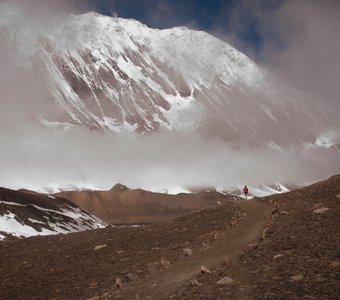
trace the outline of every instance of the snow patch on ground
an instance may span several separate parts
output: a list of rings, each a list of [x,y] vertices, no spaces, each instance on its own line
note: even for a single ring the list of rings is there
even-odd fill
[[[27,237],[39,235],[47,235],[64,234],[105,227],[106,223],[94,216],[79,208],[74,208],[68,205],[67,209],[57,210],[44,208],[36,205],[25,205],[28,206],[33,207],[46,213],[44,217],[45,222],[36,219],[28,218],[28,222],[41,225],[36,229],[20,220],[18,216],[11,212],[8,212],[0,217],[0,231],[17,237]],[[16,203],[0,201],[3,203],[11,205],[16,205]],[[0,240],[6,238],[1,235]]]
[[[29,221],[33,223],[42,224],[46,224],[44,222],[40,221],[30,218],[28,218]]]
[[[0,200],[0,204],[3,204],[15,206],[28,206],[26,205],[25,205],[13,202],[9,202]]]
[[[105,226],[104,222],[97,222],[100,220],[95,218],[93,215],[89,215],[84,212],[80,209],[69,206],[69,210],[63,210],[59,211],[51,209],[44,208],[36,205],[31,205],[34,207],[38,209],[43,211],[68,217],[73,219],[73,220],[82,222],[85,221],[97,221],[94,225],[93,227],[91,226],[84,225],[82,226],[88,228],[104,228]]]
[[[22,224],[16,220],[16,216],[12,213],[9,213],[2,216],[0,216],[0,225],[1,231],[5,232],[14,236],[19,237],[23,236],[24,237],[28,237],[38,235],[43,235],[56,234],[59,232],[55,232],[45,229],[44,227],[40,232],[35,229],[27,225]]]

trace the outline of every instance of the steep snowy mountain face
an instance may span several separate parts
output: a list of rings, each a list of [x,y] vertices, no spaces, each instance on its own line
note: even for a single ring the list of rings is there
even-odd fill
[[[306,105],[301,94],[294,93],[288,88],[278,87],[266,72],[244,55],[226,43],[204,32],[190,30],[183,27],[162,30],[152,29],[136,21],[104,16],[94,13],[56,17],[45,23],[23,17],[17,9],[7,4],[2,4],[0,11],[0,39],[10,47],[19,64],[34,71],[39,87],[43,89],[46,100],[57,104],[58,109],[54,109],[53,113],[39,117],[40,121],[47,126],[64,128],[75,125],[84,125],[92,129],[117,132],[126,130],[141,133],[156,131],[163,128],[176,131],[191,130],[215,135],[232,142],[240,142],[246,140],[248,144],[265,143],[280,147],[300,142],[314,142],[315,134],[322,124],[322,116],[316,114],[310,106]]]
[[[0,240],[10,236],[21,237],[26,237],[38,235],[47,235],[62,234],[106,227],[106,223],[93,215],[75,205],[71,202],[63,198],[50,195],[45,195],[27,191],[16,191],[0,188]]]

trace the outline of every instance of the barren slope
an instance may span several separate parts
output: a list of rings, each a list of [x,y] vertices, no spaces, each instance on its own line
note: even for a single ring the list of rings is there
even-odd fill
[[[84,299],[94,295],[111,291],[116,278],[120,278],[125,282],[129,281],[125,276],[132,272],[132,277],[136,277],[143,281],[156,274],[163,268],[160,261],[162,257],[166,258],[171,264],[180,263],[186,259],[182,248],[187,247],[191,248],[195,253],[203,250],[202,242],[212,244],[219,239],[222,233],[229,229],[229,222],[232,216],[239,212],[234,204],[226,203],[216,207],[207,208],[201,211],[178,219],[162,225],[156,225],[137,228],[126,227],[101,229],[66,235],[29,238],[17,241],[5,241],[0,243],[0,299]],[[94,246],[107,245],[101,249],[94,251]]]
[[[339,221],[340,175],[327,180],[296,191],[264,198],[216,205],[163,224],[134,228],[108,228],[64,236],[36,237],[18,241],[0,242],[0,299],[88,299],[164,299],[339,299],[340,260]],[[217,281],[226,276],[232,278],[233,284],[218,285]],[[205,265],[212,273],[208,274],[200,273],[201,265]],[[182,248],[189,248],[194,253],[186,257]]]
[[[237,199],[233,196],[228,196],[215,192],[210,192],[195,194],[186,194],[170,195],[166,194],[149,192],[144,190],[117,190],[113,189],[108,191],[88,191],[66,192],[56,194],[67,199],[68,199],[84,209],[92,213],[108,223],[115,224],[140,224],[160,222],[165,222],[176,217],[207,206],[227,201]]]
[[[267,299],[339,299],[340,289],[340,195],[340,174],[327,180],[302,189],[279,195],[272,196],[260,199],[271,208],[273,204],[272,215],[272,220],[268,225],[266,231],[260,234],[266,239],[259,239],[240,253],[236,260],[232,261],[229,265],[221,264],[214,270],[211,276],[201,275],[196,278],[203,284],[199,287],[193,287],[188,283],[177,290],[173,299]],[[229,276],[238,281],[233,285],[220,286],[215,283],[224,276]]]

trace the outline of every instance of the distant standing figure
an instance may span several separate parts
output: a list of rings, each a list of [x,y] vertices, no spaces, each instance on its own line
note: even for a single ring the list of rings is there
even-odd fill
[[[245,197],[245,199],[247,199],[248,191],[248,189],[246,185],[245,185],[243,190]]]

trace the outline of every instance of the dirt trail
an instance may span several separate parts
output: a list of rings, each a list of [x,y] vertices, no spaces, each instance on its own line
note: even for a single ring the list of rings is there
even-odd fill
[[[231,263],[236,261],[236,259],[248,245],[260,236],[263,229],[270,220],[270,215],[271,207],[255,200],[245,201],[239,203],[244,213],[243,218],[235,227],[228,231],[208,249],[204,251],[195,253],[184,261],[174,264],[152,276],[128,286],[122,290],[120,296],[124,299],[135,299],[137,294],[143,299],[167,299],[171,297],[173,292],[193,278],[200,274],[200,266],[204,265],[211,269],[222,263],[223,257],[227,257]],[[242,284],[248,285],[248,275],[245,269],[241,265],[238,278]]]
[[[184,215],[166,223],[137,227],[112,227],[64,235],[11,239],[0,242],[0,299],[88,299],[97,300],[120,299],[136,300],[157,299],[187,300],[198,299],[269,299],[338,299],[340,292],[340,241],[339,237],[340,219],[340,174],[327,180],[292,192],[249,201],[231,201],[212,206]],[[227,276],[237,282],[231,285],[217,285],[218,280]],[[200,274],[201,264],[211,269],[211,274]],[[183,247],[189,247],[194,254],[185,258]],[[259,239],[263,228],[267,229],[265,239]],[[164,259],[170,262],[168,269],[164,268]],[[223,257],[228,257],[229,263],[222,262]],[[235,227],[230,226],[241,216]]]

